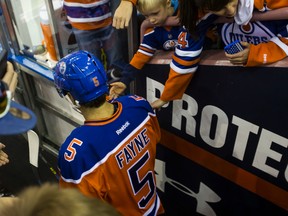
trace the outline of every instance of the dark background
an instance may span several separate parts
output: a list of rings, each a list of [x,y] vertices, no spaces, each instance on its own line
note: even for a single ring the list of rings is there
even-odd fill
[[[7,196],[10,194],[16,195],[27,186],[35,185],[39,185],[41,183],[47,182],[58,183],[57,179],[54,174],[50,171],[49,166],[39,157],[38,164],[38,169],[32,167],[29,162],[29,152],[28,143],[24,135],[14,135],[12,136],[0,136],[0,141],[7,146],[4,150],[9,156],[9,163],[5,165],[0,167],[0,197],[1,195],[1,190],[3,196],[3,190]],[[41,155],[45,158],[46,161],[52,165],[53,169],[57,171],[57,158],[44,150],[40,150]]]

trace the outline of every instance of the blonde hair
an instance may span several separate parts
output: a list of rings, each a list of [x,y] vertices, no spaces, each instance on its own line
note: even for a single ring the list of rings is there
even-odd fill
[[[144,13],[159,7],[161,6],[165,6],[167,3],[167,1],[170,5],[171,3],[171,1],[169,0],[138,0],[136,5],[137,9],[140,13]]]
[[[113,207],[101,200],[94,198],[89,198],[83,195],[76,189],[68,188],[66,189],[62,188],[58,188],[58,185],[50,184],[47,183],[39,187],[37,186],[30,187],[24,190],[19,196],[19,198],[14,200],[13,204],[3,207],[0,211],[0,216],[68,216],[66,215],[73,216],[121,216]]]

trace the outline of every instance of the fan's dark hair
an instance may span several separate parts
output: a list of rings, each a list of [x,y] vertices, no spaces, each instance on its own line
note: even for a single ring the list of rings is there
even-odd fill
[[[225,7],[231,0],[179,0],[179,11],[178,16],[180,20],[181,25],[185,26],[185,27],[192,36],[193,37],[197,36],[196,25],[201,13],[204,13],[205,10],[214,11],[218,11]]]

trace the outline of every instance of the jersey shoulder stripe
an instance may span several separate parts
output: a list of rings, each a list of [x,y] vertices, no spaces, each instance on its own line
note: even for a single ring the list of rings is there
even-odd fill
[[[63,179],[68,182],[79,183],[83,177],[88,174],[106,161],[108,157],[116,151],[133,137],[137,133],[148,124],[148,131],[149,133],[151,122],[155,121],[156,115],[148,102],[143,98],[136,96],[129,96],[119,99],[119,103],[123,106],[122,110],[106,122],[104,120],[100,125],[97,121],[93,124],[91,121],[86,124],[75,129],[72,132],[61,146],[59,152],[59,158],[58,163],[59,167],[62,172]],[[78,167],[74,171],[71,173],[72,167]],[[109,137],[105,136],[106,133]]]

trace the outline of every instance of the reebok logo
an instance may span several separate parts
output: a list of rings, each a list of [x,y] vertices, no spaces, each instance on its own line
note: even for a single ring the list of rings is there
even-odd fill
[[[119,135],[131,124],[127,121],[126,120],[125,124],[122,125],[121,128],[120,128],[117,130],[116,131],[117,135]]]

